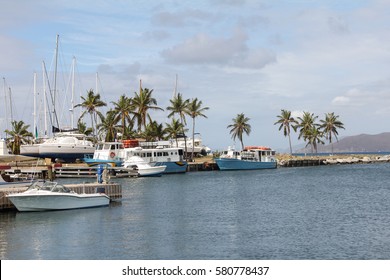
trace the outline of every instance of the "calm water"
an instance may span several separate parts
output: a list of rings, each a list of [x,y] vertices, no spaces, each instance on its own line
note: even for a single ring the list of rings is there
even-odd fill
[[[390,164],[368,164],[362,165],[329,166],[298,168],[280,168],[276,170],[233,172],[195,172],[182,175],[168,175],[156,178],[123,179],[123,201],[104,208],[37,213],[0,212],[0,259],[238,259],[390,259]],[[75,182],[69,180],[60,182]]]

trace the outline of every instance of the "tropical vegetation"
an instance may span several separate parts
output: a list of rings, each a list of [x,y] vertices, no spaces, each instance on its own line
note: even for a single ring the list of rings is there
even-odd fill
[[[312,153],[318,153],[318,144],[325,144],[324,140],[327,139],[332,146],[332,154],[333,152],[333,148],[332,135],[338,142],[338,129],[345,129],[343,123],[339,120],[339,116],[334,114],[334,112],[325,114],[325,119],[321,120],[317,123],[318,116],[313,113],[305,111],[300,117],[294,118],[289,110],[282,109],[281,114],[277,116],[278,120],[273,125],[279,125],[279,130],[283,129],[284,136],[289,136],[290,152],[292,154],[291,140],[290,136],[291,128],[298,133],[298,139],[303,139],[307,143],[306,147],[310,146]]]
[[[251,132],[251,126],[249,123],[250,118],[246,117],[244,113],[240,113],[242,114],[237,114],[236,118],[233,118],[232,121],[233,123],[227,126],[227,128],[231,128],[230,133],[234,141],[237,137],[240,142],[242,146],[242,149],[244,149],[244,145],[243,138],[244,133],[248,135],[248,137]]]
[[[29,125],[27,125],[22,121],[12,121],[11,124],[12,128],[11,130],[5,129],[5,133],[9,135],[9,137],[7,137],[8,147],[14,155],[15,154],[20,154],[20,147],[22,144],[26,144],[33,135],[32,133],[28,131]]]

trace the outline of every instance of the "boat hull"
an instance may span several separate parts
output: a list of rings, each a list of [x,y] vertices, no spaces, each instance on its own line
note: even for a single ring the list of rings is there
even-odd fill
[[[141,169],[141,167],[138,171],[138,176],[141,177],[150,177],[161,176],[164,172],[166,168],[166,166],[155,166],[145,169]]]
[[[39,150],[39,156],[42,158],[61,159],[66,162],[73,162],[77,159],[82,159],[87,155],[88,155],[92,156],[94,152],[95,148],[93,147],[84,147],[80,148],[72,147],[49,147],[41,146]]]
[[[273,169],[277,167],[277,165],[276,161],[271,162],[249,161],[237,159],[227,158],[222,158],[218,159],[215,159],[216,162],[220,170],[224,171],[225,170],[249,170],[268,169]]]
[[[84,162],[88,165],[90,166],[94,166],[102,164],[104,165],[108,165],[114,167],[119,167],[123,165],[123,161],[119,160],[109,160],[99,159],[87,158],[85,157],[81,160]]]
[[[20,155],[35,157],[39,157],[40,156],[39,151],[39,144],[33,144],[31,145],[21,145],[20,148]]]
[[[162,161],[164,162],[156,162],[154,166],[161,166],[165,165],[166,167],[164,174],[171,174],[182,173],[186,173],[188,163],[184,161],[167,162]]]
[[[56,195],[52,194],[48,195],[25,195],[22,193],[18,194],[8,195],[8,197],[18,210],[23,212],[26,211],[39,211],[60,210],[64,210],[84,208],[98,207],[107,206],[109,205],[109,199],[107,195],[101,194],[97,194],[93,196],[80,194]]]

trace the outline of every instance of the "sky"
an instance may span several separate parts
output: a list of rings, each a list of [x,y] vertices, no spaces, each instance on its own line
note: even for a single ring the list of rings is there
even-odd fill
[[[239,140],[233,140],[227,127],[238,114],[244,113],[252,128],[250,135],[244,135],[244,144],[269,146],[277,150],[288,149],[288,140],[274,123],[282,109],[290,110],[296,118],[304,111],[314,113],[320,121],[326,113],[334,112],[344,124],[346,130],[339,130],[339,138],[365,133],[374,134],[390,131],[388,124],[390,115],[390,0],[384,0],[201,0],[197,1],[161,0],[82,1],[66,0],[21,0],[11,1],[1,0],[0,30],[0,73],[2,80],[0,91],[0,135],[4,137],[4,131],[11,118],[33,125],[34,101],[34,73],[37,73],[37,110],[42,112],[43,72],[43,61],[52,87],[54,78],[56,38],[59,34],[57,88],[60,122],[63,126],[70,125],[69,110],[72,103],[71,76],[72,60],[75,56],[75,104],[92,88],[108,105],[104,112],[123,94],[131,97],[139,88],[140,79],[144,88],[152,89],[159,106],[166,109],[177,85],[177,90],[187,99],[197,98],[210,109],[204,113],[208,118],[197,118],[195,130],[201,134],[204,144],[217,151],[232,145],[240,147]],[[150,111],[153,118],[161,123],[171,122],[167,117],[169,111]],[[297,134],[292,132],[292,144],[298,146]],[[191,119],[186,119],[191,132]]]

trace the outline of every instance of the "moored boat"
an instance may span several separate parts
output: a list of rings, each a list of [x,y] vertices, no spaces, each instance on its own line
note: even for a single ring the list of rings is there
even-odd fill
[[[124,163],[124,168],[125,168],[137,171],[139,177],[157,176],[161,176],[164,172],[166,168],[166,166],[165,165],[157,166],[152,166],[148,163],[142,158],[138,156],[130,156]]]
[[[6,195],[19,211],[39,211],[58,210],[62,210],[97,207],[109,205],[110,199],[107,195],[103,193],[81,194],[75,193],[64,186],[56,182],[46,181],[37,181],[30,186],[25,192],[19,193],[12,193]]]
[[[236,152],[234,149],[230,148],[225,152],[223,152],[220,158],[215,159],[216,163],[220,170],[245,170],[268,169],[272,169],[277,167],[277,163],[275,155],[275,151],[267,147],[261,146],[247,146],[244,150],[240,152]]]
[[[44,158],[59,159],[68,162],[73,162],[77,160],[85,157],[85,155],[93,155],[95,148],[92,142],[88,140],[84,134],[68,132],[63,133],[58,133],[52,138],[47,139],[46,141],[39,145],[39,157]]]
[[[140,147],[132,148],[125,148],[123,156],[125,160],[133,156],[139,156],[152,166],[167,166],[163,174],[181,173],[185,173],[187,171],[187,167],[188,163],[184,159],[184,154],[183,149],[176,147],[171,147],[170,141],[160,141],[158,142],[140,142]]]
[[[123,162],[123,157],[120,155],[123,153],[124,145],[120,142],[104,142],[96,145],[96,148],[94,152],[92,157],[87,155],[82,159],[86,163],[90,166],[98,165],[100,164],[104,164],[117,167],[122,166]]]

